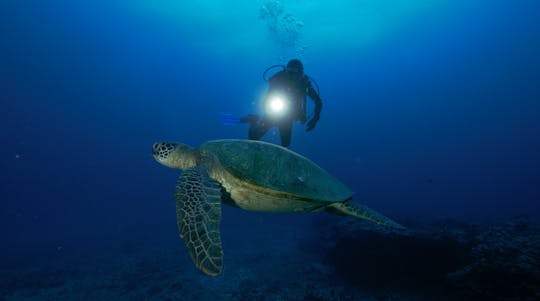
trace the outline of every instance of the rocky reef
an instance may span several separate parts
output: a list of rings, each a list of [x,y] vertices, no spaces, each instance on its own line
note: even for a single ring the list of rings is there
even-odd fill
[[[68,245],[49,254],[39,249],[30,250],[15,261],[0,263],[0,300],[251,300],[294,300],[298,301],[351,300],[381,301],[386,300],[444,301],[451,300],[500,300],[511,301],[540,299],[540,229],[525,218],[521,218],[502,223],[471,223],[447,219],[428,222],[405,221],[408,231],[393,231],[350,219],[322,215],[314,218],[316,224],[305,227],[284,223],[260,223],[263,227],[224,229],[225,267],[222,274],[216,277],[204,275],[194,267],[181,241],[174,235],[125,238],[114,246],[114,242],[107,243],[107,248],[80,246],[78,250]]]
[[[447,219],[427,223],[409,222],[409,230],[400,233],[387,229],[375,227],[367,223],[359,223],[349,220],[344,220],[323,232],[329,243],[325,246],[328,263],[335,267],[337,275],[352,284],[375,292],[388,291],[401,291],[428,299],[455,300],[540,300],[540,232],[538,227],[525,218],[517,218],[507,222],[496,224],[476,224]]]

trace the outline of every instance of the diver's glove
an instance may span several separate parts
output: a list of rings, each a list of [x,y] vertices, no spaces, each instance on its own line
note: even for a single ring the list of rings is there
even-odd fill
[[[316,124],[319,120],[319,115],[315,115],[312,119],[309,120],[306,126],[306,131],[310,131],[313,130]]]

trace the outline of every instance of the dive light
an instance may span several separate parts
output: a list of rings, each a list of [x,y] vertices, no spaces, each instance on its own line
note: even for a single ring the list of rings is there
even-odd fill
[[[275,117],[280,117],[284,115],[286,113],[287,109],[287,103],[284,97],[280,95],[272,95],[268,100],[266,106],[266,113]]]

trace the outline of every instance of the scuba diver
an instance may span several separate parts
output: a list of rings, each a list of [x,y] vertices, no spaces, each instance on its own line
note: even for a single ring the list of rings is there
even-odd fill
[[[287,147],[291,144],[291,140],[292,126],[295,120],[303,124],[307,122],[306,127],[306,131],[312,131],[319,120],[322,107],[322,101],[318,92],[313,87],[311,78],[303,73],[303,63],[297,59],[291,59],[283,69],[272,76],[268,80],[269,86],[263,104],[265,113],[262,119],[256,114],[250,114],[239,119],[239,123],[250,123],[248,134],[249,139],[254,140],[260,140],[272,127],[277,127],[279,131],[282,146]],[[306,114],[306,96],[309,96],[315,105],[313,115],[309,120]],[[264,80],[267,71],[279,65],[275,65],[267,69],[263,75]]]

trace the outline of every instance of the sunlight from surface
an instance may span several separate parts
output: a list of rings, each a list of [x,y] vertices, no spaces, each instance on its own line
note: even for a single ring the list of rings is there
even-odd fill
[[[191,38],[196,37],[197,46],[213,49],[217,52],[226,54],[239,53],[253,54],[270,48],[285,56],[296,55],[303,56],[305,52],[330,51],[347,49],[348,51],[375,46],[386,39],[399,35],[400,31],[415,22],[421,22],[423,18],[443,13],[451,7],[455,7],[459,1],[439,0],[381,0],[377,1],[361,0],[263,0],[256,1],[224,0],[187,1],[171,0],[135,0],[126,2],[126,6],[133,10],[140,17],[153,18],[167,22],[174,28],[184,33],[188,32]]]

